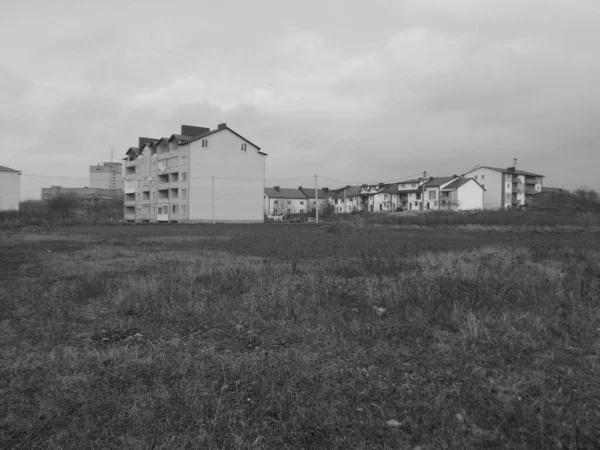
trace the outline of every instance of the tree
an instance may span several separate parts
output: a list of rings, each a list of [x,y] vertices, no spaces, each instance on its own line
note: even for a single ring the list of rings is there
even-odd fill
[[[586,187],[580,187],[574,191],[574,194],[579,197],[585,200],[591,201],[596,203],[600,203],[600,194],[596,191],[594,189],[590,189]]]

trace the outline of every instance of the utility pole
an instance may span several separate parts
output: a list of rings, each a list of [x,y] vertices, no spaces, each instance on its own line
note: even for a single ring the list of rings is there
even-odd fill
[[[215,221],[215,178],[213,174],[212,179],[212,222],[214,225]]]
[[[319,220],[318,216],[319,208],[318,200],[317,181],[317,176],[315,173],[315,184],[314,182],[315,190],[315,204],[316,218],[316,222],[317,224]]]
[[[346,193],[347,189],[345,186],[344,191],[344,211],[346,214],[347,210],[346,201],[347,201],[346,197]]]
[[[421,208],[421,221],[423,226],[424,224],[424,213],[425,209],[424,205],[425,197],[425,181],[427,174],[426,170],[423,173],[422,189]]]

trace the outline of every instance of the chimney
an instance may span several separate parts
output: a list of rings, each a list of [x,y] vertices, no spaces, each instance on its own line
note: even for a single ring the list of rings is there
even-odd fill
[[[277,192],[281,191],[280,190],[280,187],[278,186],[274,186],[274,190]]]
[[[181,125],[181,134],[187,136],[197,136],[206,133],[210,131],[210,129],[205,127],[192,126],[188,125]]]
[[[303,188],[302,187],[302,186],[299,186],[298,188],[301,192]]]
[[[218,128],[219,130],[224,129],[227,127],[226,123],[220,123],[222,124],[218,124]]]
[[[327,187],[323,187],[322,190],[325,194],[329,193],[329,188]]]

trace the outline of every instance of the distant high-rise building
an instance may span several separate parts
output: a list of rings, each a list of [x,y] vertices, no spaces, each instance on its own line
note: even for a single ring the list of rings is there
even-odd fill
[[[104,162],[89,167],[90,175],[90,188],[111,189],[123,189],[122,163],[118,162]]]

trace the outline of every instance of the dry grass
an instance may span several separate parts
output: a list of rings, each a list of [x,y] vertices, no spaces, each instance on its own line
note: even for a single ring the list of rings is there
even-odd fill
[[[600,443],[600,241],[593,230],[578,234],[451,230],[406,230],[362,227],[357,233],[312,226],[273,226],[80,228],[43,235],[45,241],[4,237],[0,242],[2,273],[0,280],[3,394],[0,445],[4,448],[261,448],[524,448],[596,448]]]

